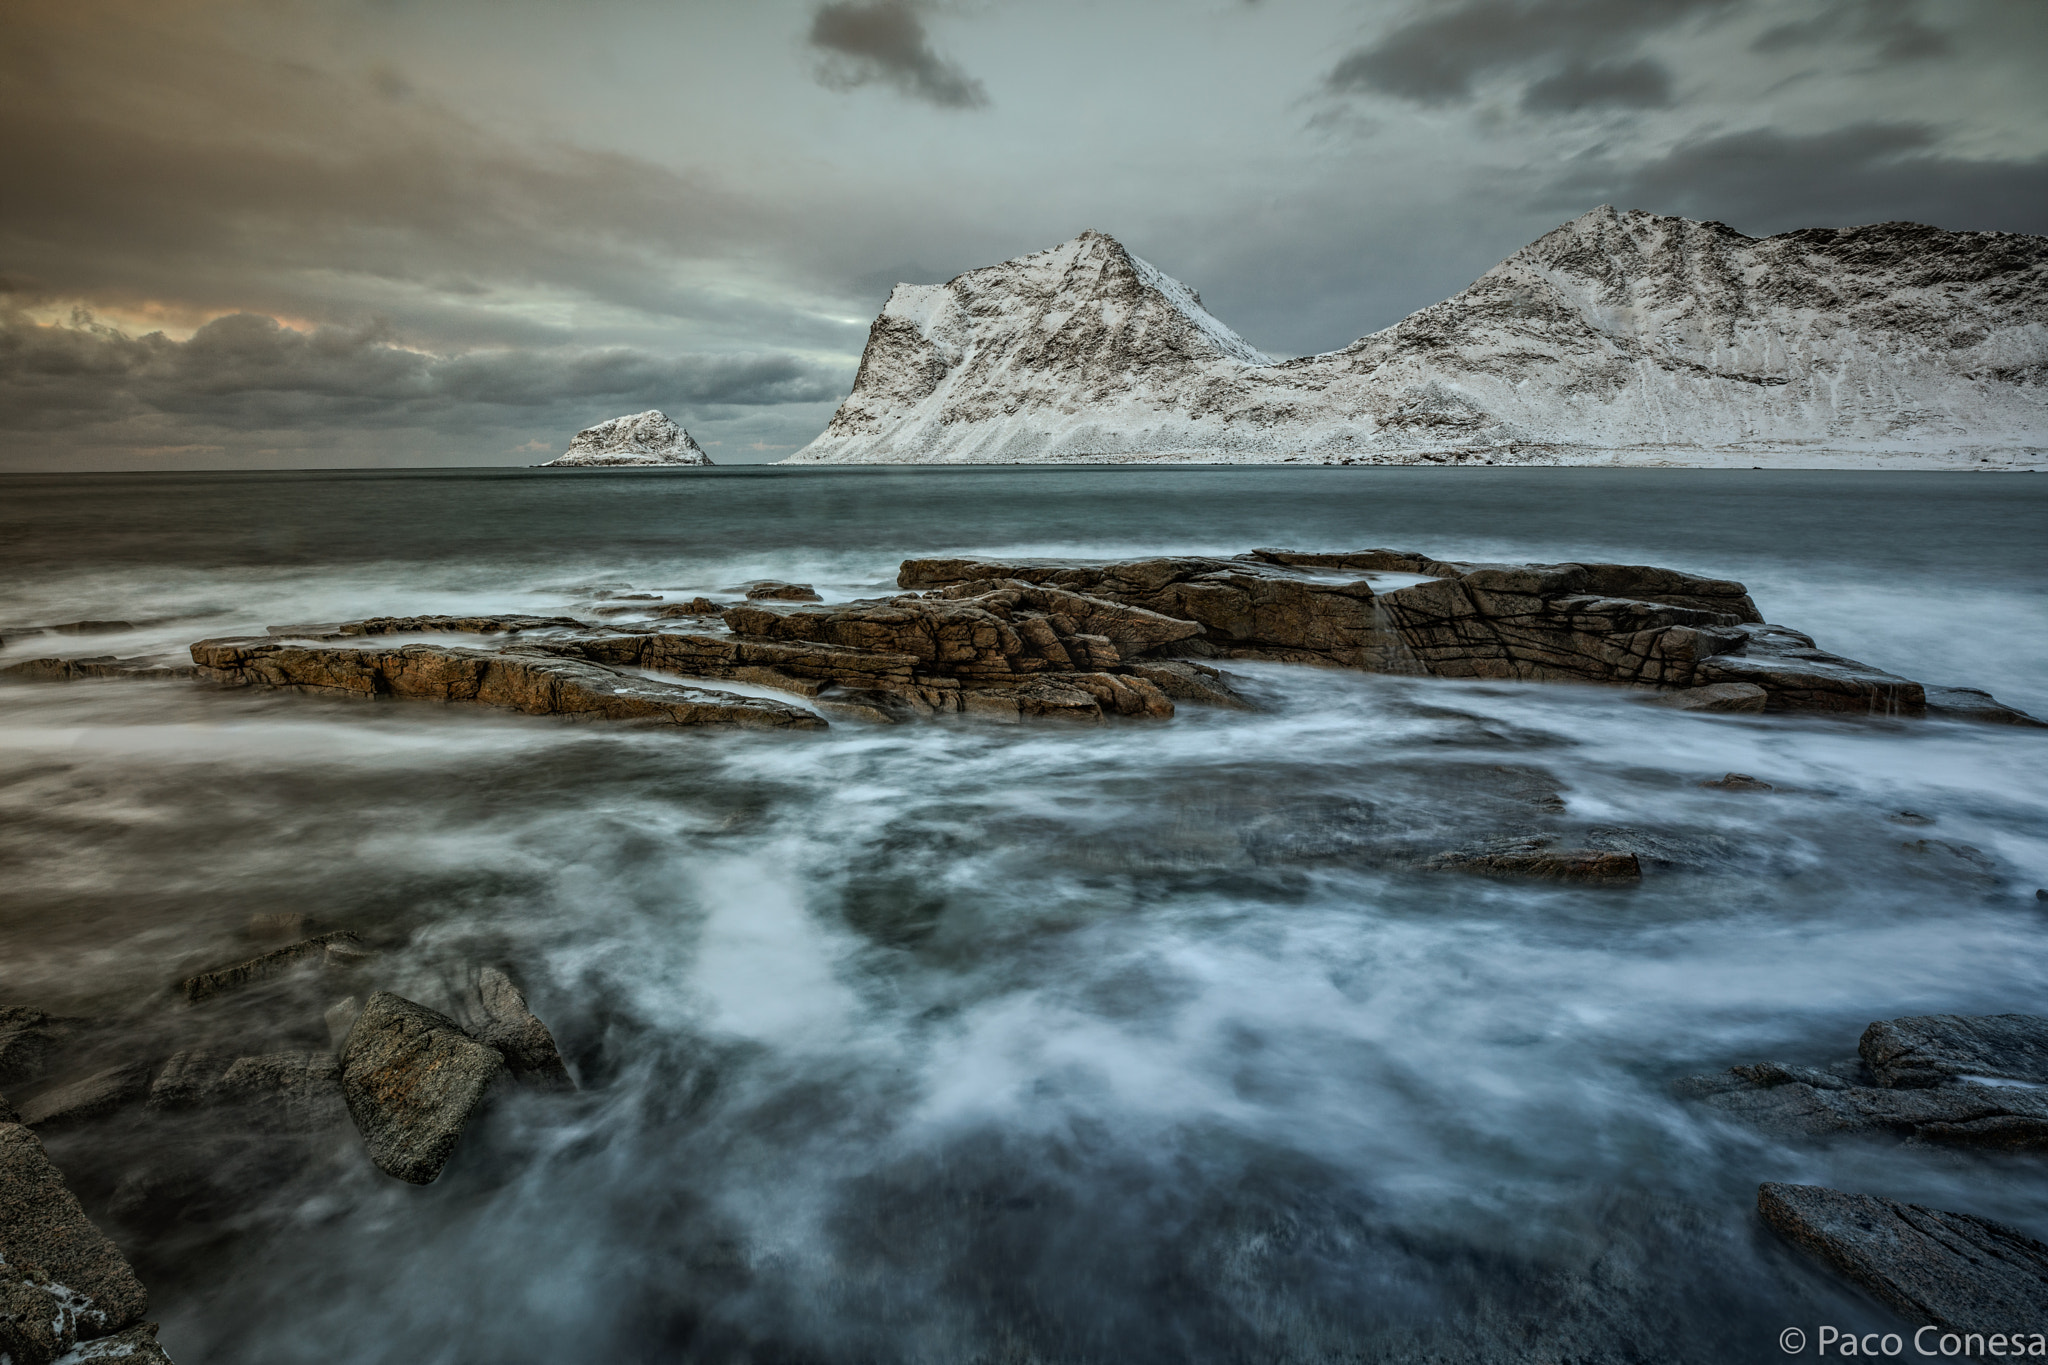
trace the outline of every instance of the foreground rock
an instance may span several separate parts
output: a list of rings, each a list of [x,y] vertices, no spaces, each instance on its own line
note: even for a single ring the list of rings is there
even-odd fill
[[[538,467],[545,468],[570,467],[709,466],[713,463],[689,434],[658,409],[637,414],[618,417],[578,432],[563,455]]]
[[[374,1162],[386,1173],[415,1184],[429,1184],[440,1174],[463,1130],[506,1065],[498,1050],[470,1039],[455,1021],[385,990],[371,995],[349,1033],[341,1058],[343,1092],[347,1107]]]
[[[200,677],[229,687],[262,686],[369,699],[388,697],[474,702],[533,714],[679,725],[779,729],[821,729],[826,723],[810,711],[781,703],[646,679],[583,661],[516,647],[501,652],[414,644],[391,648],[281,644],[268,639],[210,639],[191,646]]]
[[[2013,1228],[1976,1217],[1814,1186],[1767,1183],[1758,1188],[1758,1212],[1773,1229],[1913,1322],[1929,1324],[1966,1338],[1949,1351],[1930,1333],[1914,1340],[1921,1356],[1960,1354],[1975,1359],[2041,1353],[2041,1332],[2048,1332],[2048,1247]]]
[[[32,1131],[19,1124],[0,1124],[0,1350],[21,1364],[50,1361],[80,1342],[116,1334],[138,1322],[147,1306],[147,1295],[118,1249],[88,1219]]]
[[[1765,1063],[1737,1067],[1722,1075],[1695,1077],[1680,1083],[1680,1092],[1776,1136],[1799,1137],[1887,1133],[1925,1142],[2022,1151],[2048,1151],[2048,1019],[2032,1015],[1930,1016],[1872,1023],[1860,1038],[1858,1058],[1821,1068]]]

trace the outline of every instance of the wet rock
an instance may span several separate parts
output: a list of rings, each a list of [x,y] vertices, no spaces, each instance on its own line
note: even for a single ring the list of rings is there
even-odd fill
[[[1662,694],[1650,700],[1655,704],[1682,711],[1724,714],[1752,714],[1764,712],[1770,696],[1764,688],[1751,683],[1714,683]]]
[[[562,616],[547,617],[521,614],[494,615],[421,615],[398,617],[376,617],[324,625],[292,625],[267,627],[267,635],[273,639],[301,639],[328,640],[401,634],[448,633],[497,635],[586,628],[584,621]]]
[[[804,602],[819,602],[823,600],[811,585],[770,580],[762,580],[747,585],[743,591],[747,600],[774,600]]]
[[[1862,1059],[1883,1086],[1899,1088],[1918,1088],[1942,1085],[1957,1078],[1982,1077],[2048,1085],[2048,1018],[2018,1014],[1990,1016],[1933,1015],[1872,1022],[1857,1044]]]
[[[1942,1015],[1873,1022],[1859,1040],[1859,1060],[1822,1071],[1773,1063],[1736,1067],[1721,1077],[1696,1077],[1680,1083],[1679,1092],[1781,1137],[1887,1133],[1924,1142],[2020,1150],[2048,1150],[2048,1018],[2020,1015],[1974,1017]]]
[[[1996,1352],[1987,1345],[1991,1336],[2036,1331],[2048,1317],[2048,1247],[2015,1229],[1977,1217],[1815,1186],[1765,1183],[1758,1189],[1758,1213],[1774,1230],[1910,1320],[1985,1339],[1961,1344],[1963,1354],[1978,1358],[2008,1354],[2005,1341]]]
[[[808,710],[773,701],[645,679],[593,663],[536,650],[490,651],[411,644],[394,649],[312,647],[246,639],[215,639],[191,646],[201,677],[226,686],[261,686],[363,698],[392,697],[471,702],[536,714],[598,719],[752,728],[823,729],[827,723]]]
[[[97,1336],[122,1330],[140,1319],[147,1306],[147,1294],[118,1250],[87,1218],[33,1132],[21,1124],[0,1125],[0,1262],[11,1268],[35,1265],[53,1281],[87,1300],[75,1307],[81,1335]]]
[[[506,1065],[499,1051],[468,1038],[455,1021],[386,990],[370,996],[349,1035],[342,1054],[342,1085],[347,1107],[374,1162],[386,1173],[415,1184],[431,1183],[440,1173],[465,1127]]]
[[[1970,688],[1926,686],[1924,690],[1926,697],[1926,714],[1931,717],[2036,728],[2048,728],[2048,722],[1999,702],[1987,692]]]
[[[151,1067],[141,1064],[126,1064],[108,1069],[25,1100],[19,1106],[20,1122],[32,1128],[54,1129],[91,1121],[111,1113],[130,1102],[144,1097],[150,1090]]]
[[[815,704],[830,720],[874,724],[894,724],[917,718],[917,712],[897,693],[875,689],[853,689],[835,688],[818,696]]]
[[[228,991],[278,978],[300,968],[328,963],[330,948],[340,948],[345,958],[361,948],[355,933],[343,930],[317,935],[246,960],[197,974],[181,983],[186,1002],[196,1004]]]
[[[1153,684],[1174,701],[1187,701],[1239,710],[1258,710],[1257,706],[1231,688],[1224,674],[1213,668],[1186,660],[1134,660],[1127,665],[1128,672]]]
[[[1817,648],[1811,638],[1782,626],[1743,626],[1738,644],[1700,662],[1694,676],[1701,683],[1748,683],[1761,687],[1768,695],[1768,710],[1822,711],[1883,717],[1924,715],[1925,693],[1922,685]]]
[[[531,1011],[522,992],[503,971],[489,966],[482,968],[474,985],[465,995],[462,1024],[471,1038],[499,1051],[513,1075],[525,1080],[551,1087],[573,1088],[573,1082],[550,1031]]]
[[[1534,835],[1500,838],[1464,848],[1444,851],[1422,861],[1418,866],[1427,871],[1456,871],[1494,877],[1521,877],[1564,882],[1603,885],[1625,885],[1640,882],[1643,870],[1636,854],[1564,845],[1558,835]]]
[[[1754,777],[1743,773],[1729,772],[1721,778],[1702,781],[1699,786],[1706,788],[1735,792],[1755,792],[1776,790],[1773,786]]]

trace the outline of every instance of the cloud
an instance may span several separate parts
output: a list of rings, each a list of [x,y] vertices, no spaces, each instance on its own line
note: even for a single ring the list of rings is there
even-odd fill
[[[1605,67],[1588,64],[1594,59],[1632,51],[1643,38],[1690,20],[1726,11],[1741,0],[1464,0],[1460,3],[1431,6],[1341,60],[1326,79],[1326,89],[1336,93],[1382,93],[1432,105],[1470,100],[1476,80],[1502,71],[1550,67],[1554,71],[1535,88],[1564,82],[1533,107],[1568,108],[1573,74],[1588,96],[1581,103],[1640,103],[1643,91],[1656,89],[1654,75],[1635,64]],[[1608,98],[1599,97],[1603,75]],[[1668,76],[1661,90],[1668,98]]]
[[[157,333],[136,337],[77,312],[68,323],[40,323],[16,309],[0,314],[0,428],[47,432],[136,419],[181,419],[209,430],[251,431],[310,423],[345,422],[352,426],[457,428],[520,421],[581,422],[569,415],[614,407],[662,406],[675,411],[822,402],[840,396],[846,378],[788,354],[655,355],[628,348],[495,349],[443,354],[408,348],[384,326],[289,328],[266,316],[244,313],[214,318],[182,343]]]
[[[1803,47],[1839,44],[1846,39],[1872,45],[1878,61],[1888,64],[1915,61],[1948,55],[1953,50],[1949,36],[1920,20],[1913,0],[1837,0],[1811,18],[1779,24],[1765,31],[1752,43],[1752,50],[1768,53]]]
[[[1691,217],[1724,220],[1751,234],[1909,219],[1957,230],[1999,229],[2048,235],[2048,159],[1966,159],[1940,151],[1938,131],[1924,124],[1867,122],[1817,134],[1795,136],[1766,128],[1687,142],[1654,160],[1632,165],[1601,163],[1580,166],[1556,185],[1551,202],[1573,211],[1601,201]]]
[[[1647,108],[1669,106],[1672,102],[1671,73],[1660,63],[1647,58],[1626,62],[1587,64],[1574,61],[1561,70],[1526,87],[1521,105],[1527,110],[1568,112],[1595,106]]]
[[[984,84],[933,51],[919,12],[925,7],[917,0],[842,0],[821,5],[814,14],[808,42],[827,55],[817,75],[828,88],[845,91],[869,84],[889,84],[903,94],[941,108],[964,109],[988,105]]]

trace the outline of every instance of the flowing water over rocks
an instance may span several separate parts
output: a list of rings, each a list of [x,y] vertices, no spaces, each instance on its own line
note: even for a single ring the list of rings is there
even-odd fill
[[[656,668],[519,648],[553,639],[747,639],[815,651],[814,626],[914,592],[940,615],[972,606],[1020,633],[1045,620],[1053,645],[1113,678],[1151,658],[1219,671],[1229,697],[1172,696],[1170,724],[936,710],[907,725],[832,714],[776,663],[738,660],[668,687],[735,688],[830,728],[579,724],[505,708],[363,704],[317,693],[92,676],[0,690],[0,1082],[84,1211],[135,1268],[170,1356],[189,1361],[733,1360],[1740,1360],[1774,1358],[1784,1326],[1891,1332],[1956,1283],[1932,1252],[1882,1255],[1842,1233],[1829,1188],[1930,1238],[1960,1227],[2025,1256],[2048,1229],[2048,1168],[2034,1138],[2048,836],[2048,743],[2031,727],[1793,708],[1677,711],[1652,700],[1694,692],[1313,666],[1232,639],[1239,619],[1295,620],[1302,649],[1372,649],[1401,593],[1515,589],[1413,571],[1353,618],[1258,604],[1207,575],[1242,573],[1307,606],[1361,569],[1231,562],[1249,547],[1421,546],[1464,565],[1661,564],[1746,588],[1757,614],[1922,688],[1965,685],[2044,713],[2043,495],[1987,482],[1475,472],[1465,483],[1406,471],[816,473],[10,480],[0,664],[94,653],[170,669],[194,639]],[[1154,587],[1210,614],[1177,635],[1118,597],[1121,616],[1072,617],[1074,586],[1006,574],[898,584],[903,557],[934,561],[1221,562]],[[1890,1107],[1911,1121],[1829,1126],[1796,1117]],[[963,690],[994,690],[991,654],[967,652]],[[112,635],[25,634],[75,621],[127,621]]]

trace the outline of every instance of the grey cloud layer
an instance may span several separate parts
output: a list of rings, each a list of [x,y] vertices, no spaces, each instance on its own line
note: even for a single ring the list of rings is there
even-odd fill
[[[849,89],[872,83],[888,84],[906,95],[942,108],[963,109],[984,106],[989,102],[983,83],[940,56],[932,47],[915,0],[844,0],[821,5],[813,16],[808,42],[826,56],[819,69],[819,79],[830,88]]]
[[[848,379],[784,354],[653,356],[623,348],[482,351],[440,356],[402,347],[380,327],[288,330],[269,317],[242,313],[215,319],[182,343],[157,334],[135,337],[80,316],[69,325],[40,325],[19,313],[0,314],[0,428],[44,431],[154,413],[194,416],[215,427],[261,429],[312,417],[389,426],[432,426],[475,422],[478,408],[595,411],[597,406],[662,406],[677,410],[815,402],[836,397]]]

